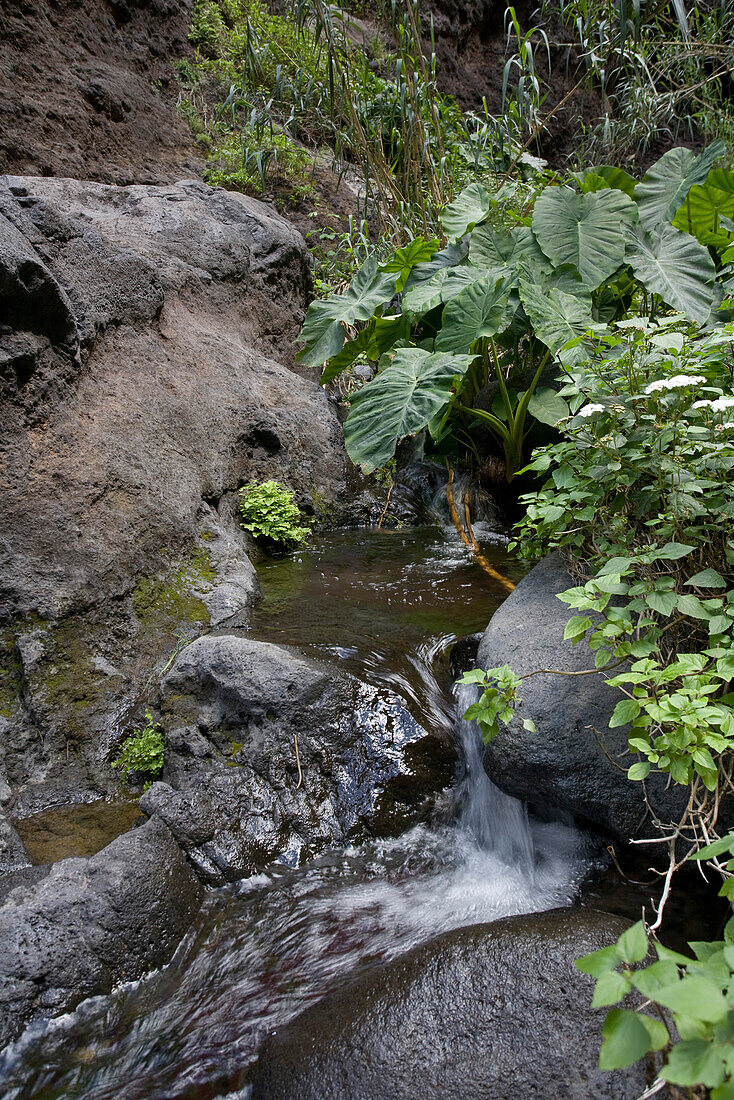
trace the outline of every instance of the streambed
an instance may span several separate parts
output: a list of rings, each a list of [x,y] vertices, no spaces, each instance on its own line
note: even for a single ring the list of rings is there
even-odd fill
[[[423,727],[438,739],[458,738],[463,765],[443,821],[415,827],[396,839],[371,839],[344,851],[325,854],[300,869],[275,864],[266,873],[210,894],[199,916],[169,966],[145,979],[84,1003],[71,1015],[32,1026],[0,1062],[0,1083],[8,1097],[136,1098],[246,1096],[247,1069],[267,1031],[293,1017],[306,1005],[343,986],[350,978],[450,928],[571,903],[594,855],[588,840],[571,827],[528,820],[524,806],[496,791],[484,773],[476,730],[456,720],[457,704],[451,693],[450,649],[458,638],[483,629],[503,595],[449,530],[426,528],[385,532],[358,530],[335,532],[288,559],[260,562],[258,569],[264,596],[251,625],[252,636],[333,660],[358,677],[401,696]],[[483,551],[499,571],[518,580],[526,568],[508,555],[502,535],[478,528]],[[470,700],[465,693],[457,705],[462,710]]]

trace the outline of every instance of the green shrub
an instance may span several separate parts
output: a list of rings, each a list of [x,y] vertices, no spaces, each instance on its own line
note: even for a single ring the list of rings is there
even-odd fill
[[[292,199],[303,197],[312,191],[309,176],[312,159],[304,149],[296,144],[286,133],[266,128],[244,128],[240,134],[231,134],[212,149],[204,174],[205,182],[228,189],[256,195],[264,194],[269,178],[281,178],[288,184]]]
[[[162,771],[164,760],[164,738],[160,723],[155,720],[148,710],[146,712],[146,724],[140,729],[136,729],[133,734],[123,742],[118,757],[110,763],[112,768],[119,768],[123,778],[127,780],[132,773],[146,776],[145,789]]]
[[[212,58],[217,56],[225,38],[226,30],[221,10],[215,0],[195,0],[193,12],[192,23],[189,34],[189,39],[201,52],[205,57]]]
[[[241,525],[257,539],[263,540],[265,546],[277,550],[291,549],[304,542],[310,534],[310,528],[303,525],[300,511],[294,500],[293,492],[272,479],[260,484],[252,484],[241,489],[239,508],[243,521]]]
[[[569,412],[566,403],[551,387],[539,385],[544,369],[555,360],[568,370],[591,359],[595,339],[611,331],[608,324],[632,315],[652,321],[676,311],[701,325],[714,321],[729,287],[734,247],[730,216],[734,211],[734,173],[713,167],[726,150],[718,141],[698,155],[679,147],[664,154],[638,183],[622,169],[608,167],[574,175],[561,187],[538,175],[534,186],[510,182],[494,193],[473,182],[442,212],[441,228],[448,245],[418,236],[387,258],[372,253],[344,292],[311,303],[301,333],[300,361],[315,368],[325,364],[321,380],[324,385],[361,358],[372,363],[375,377],[354,395],[344,429],[347,453],[367,474],[393,457],[397,442],[426,428],[440,454],[463,447],[482,460],[473,436],[477,422],[502,444],[508,482],[523,464],[529,417],[554,427]],[[494,388],[494,402],[487,406],[490,383]]]

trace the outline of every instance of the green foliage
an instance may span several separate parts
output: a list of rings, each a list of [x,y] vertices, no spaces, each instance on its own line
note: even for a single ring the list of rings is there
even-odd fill
[[[251,484],[240,490],[239,508],[242,519],[242,526],[258,539],[262,539],[266,545],[278,550],[290,549],[304,542],[310,534],[310,528],[303,524],[301,514],[294,498],[293,492],[275,481],[270,480],[259,484]]]
[[[393,457],[398,440],[419,431],[443,409],[449,399],[451,389],[458,385],[470,362],[470,356],[424,351],[418,348],[399,348],[373,381],[352,396],[350,413],[345,424],[345,444],[352,460],[367,474],[384,465]]]
[[[207,57],[216,57],[222,45],[226,35],[226,28],[219,5],[213,0],[195,0],[192,17],[192,23],[189,33],[189,40]]]
[[[478,423],[491,431],[503,446],[508,481],[521,466],[529,416],[554,425],[569,413],[564,397],[541,385],[541,374],[552,357],[569,372],[592,359],[594,342],[610,334],[609,323],[629,315],[654,319],[675,308],[700,324],[712,319],[727,290],[729,249],[734,259],[734,234],[726,228],[726,214],[717,224],[718,255],[715,261],[697,237],[710,234],[710,206],[685,203],[695,181],[711,176],[722,185],[729,181],[711,166],[723,151],[720,143],[698,156],[665,154],[638,186],[627,173],[611,168],[571,178],[574,186],[507,184],[493,193],[474,181],[443,212],[443,230],[449,245],[419,237],[381,261],[373,252],[344,292],[312,303],[303,326],[300,360],[315,367],[325,363],[321,381],[325,385],[360,358],[371,362],[376,374],[354,401],[345,427],[347,450],[368,471],[384,463],[401,437],[428,428],[434,446],[445,451],[464,445],[478,454],[474,436]],[[469,357],[449,385],[445,362],[440,386],[433,386],[438,353]],[[670,222],[684,208],[691,232],[675,229]],[[496,392],[490,408],[481,397],[491,382]],[[514,197],[515,217],[507,209],[508,198]],[[650,231],[639,225],[643,212]]]
[[[582,163],[618,160],[633,164],[660,141],[710,141],[719,137],[731,142],[734,131],[734,112],[729,91],[734,62],[731,44],[734,31],[734,10],[730,4],[687,4],[682,0],[561,0],[561,15],[567,32],[579,51],[581,74],[587,87],[602,95],[602,112],[584,126],[577,153]],[[558,4],[543,0],[543,14],[551,26],[558,18]]]
[[[378,72],[373,71],[368,51],[358,42],[348,13],[319,0],[292,0],[279,15],[272,14],[262,0],[197,0],[190,37],[197,46],[196,71],[211,91],[184,96],[181,105],[195,129],[211,148],[208,180],[259,193],[276,183],[280,189],[293,184],[297,197],[304,195],[304,158],[312,168],[323,163],[325,147],[339,175],[355,169],[364,181],[362,214],[371,216],[382,234],[401,244],[437,225],[439,210],[469,179],[489,177],[517,146],[503,121],[464,113],[437,89],[435,51],[426,52],[419,11],[413,0],[393,4],[389,22],[394,51],[380,56]],[[219,102],[213,118],[207,105],[213,92]],[[187,73],[183,85],[192,88]]]
[[[477,669],[466,672],[456,681],[460,684],[477,685],[483,689],[479,699],[464,712],[463,718],[469,721],[476,721],[481,731],[485,744],[491,743],[500,731],[499,722],[508,723],[516,708],[520,706],[522,701],[519,692],[521,680],[508,665],[484,671]],[[523,723],[524,728],[532,733],[536,732],[533,720],[525,719]]]
[[[264,194],[269,179],[285,177],[290,186],[289,197],[292,202],[309,194],[312,189],[309,176],[311,159],[303,148],[299,146],[285,133],[276,131],[272,126],[261,125],[250,127],[244,127],[240,133],[230,135],[212,148],[205,173],[206,181],[213,185],[252,194]]]
[[[593,359],[572,369],[563,393],[575,411],[564,442],[537,451],[529,468],[551,474],[541,491],[526,496],[527,514],[519,526],[522,552],[531,556],[553,547],[563,547],[577,559],[589,579],[559,597],[577,612],[569,621],[564,635],[576,643],[586,638],[600,669],[613,662],[625,665],[608,683],[626,693],[613,714],[611,726],[630,726],[629,743],[638,760],[629,770],[630,779],[643,780],[653,768],[670,774],[675,782],[688,784],[697,776],[710,791],[718,786],[717,760],[734,745],[734,714],[728,693],[734,674],[734,540],[730,536],[734,505],[734,430],[732,385],[734,325],[721,325],[704,335],[677,319],[663,325],[618,326],[616,334],[605,337]]]
[[[135,730],[122,744],[118,757],[110,763],[112,768],[119,768],[122,776],[126,781],[131,775],[146,776],[145,790],[162,771],[164,760],[164,736],[159,722],[146,710],[146,721],[144,727]]]
[[[689,944],[695,958],[688,957],[654,943],[656,959],[641,967],[649,953],[648,939],[642,920],[631,927],[613,944],[575,961],[578,969],[596,979],[592,1007],[610,1007],[630,996],[642,1002],[638,1008],[614,1008],[608,1013],[603,1028],[604,1041],[600,1053],[600,1068],[610,1070],[628,1066],[649,1054],[664,1051],[664,1060],[657,1079],[685,1088],[701,1084],[711,1090],[711,1100],[730,1100],[734,1090],[734,1009],[730,1007],[734,996],[734,920],[726,925],[724,941]],[[655,1007],[659,1013],[657,1019],[650,1014]]]

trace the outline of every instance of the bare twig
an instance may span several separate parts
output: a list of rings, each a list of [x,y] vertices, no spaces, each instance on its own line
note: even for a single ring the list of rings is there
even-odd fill
[[[448,472],[447,493],[447,500],[451,517],[458,534],[462,540],[472,552],[477,562],[492,578],[503,586],[508,592],[512,592],[516,586],[510,579],[505,577],[496,570],[489,561],[481,552],[472,532],[471,539],[467,534],[459,518],[457,511],[453,493],[454,472],[447,459],[446,464]]]
[[[294,743],[297,766],[298,766],[298,782],[295,789],[299,789],[302,785],[303,778],[300,760],[298,742],[297,735],[294,731]]]
[[[378,530],[381,529],[384,520],[386,516],[388,507],[390,502],[391,494],[394,486],[394,482],[392,479],[389,487],[386,501],[379,521],[377,526]]]

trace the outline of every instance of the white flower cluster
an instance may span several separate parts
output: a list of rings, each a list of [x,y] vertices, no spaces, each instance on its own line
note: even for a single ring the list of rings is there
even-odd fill
[[[687,388],[696,384],[705,383],[706,377],[695,375],[676,375],[668,379],[660,379],[650,383],[645,389],[645,394],[652,394],[654,392]]]
[[[693,403],[692,408],[709,408],[715,412],[722,412],[729,408],[734,407],[734,398],[726,397],[722,397],[714,400],[700,400]]]
[[[580,409],[575,415],[585,418],[587,418],[599,412],[604,411],[604,406],[597,403],[590,403]]]

